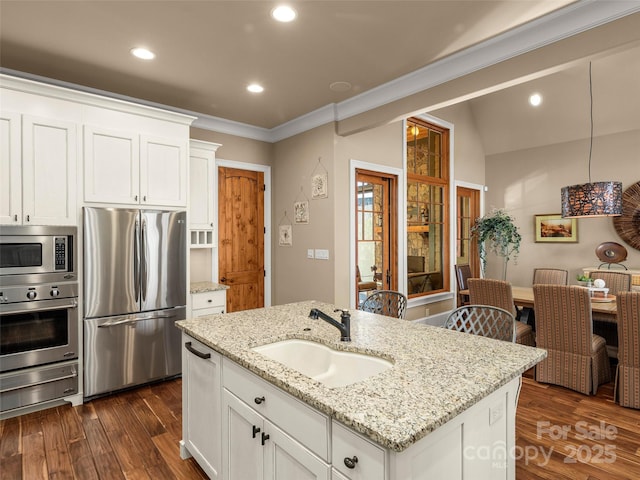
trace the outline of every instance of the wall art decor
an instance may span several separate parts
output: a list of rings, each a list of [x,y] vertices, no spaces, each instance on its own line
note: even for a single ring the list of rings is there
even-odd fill
[[[578,243],[578,233],[577,220],[574,218],[564,218],[559,214],[535,214],[534,221],[535,243]]]
[[[305,200],[306,201],[300,201],[294,202],[294,220],[296,224],[309,224],[309,202]]]

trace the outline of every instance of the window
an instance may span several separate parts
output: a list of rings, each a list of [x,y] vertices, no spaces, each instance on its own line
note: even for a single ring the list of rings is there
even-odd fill
[[[449,290],[449,130],[432,124],[413,116],[406,121],[407,217],[407,284],[409,297],[419,297]]]

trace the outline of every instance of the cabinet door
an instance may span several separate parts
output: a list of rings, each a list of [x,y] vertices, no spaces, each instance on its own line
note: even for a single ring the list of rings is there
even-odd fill
[[[264,448],[262,444],[262,437],[264,433],[264,418],[227,390],[223,389],[223,468],[223,479],[228,480],[248,479],[255,480],[264,480],[263,466],[264,462]]]
[[[21,170],[20,115],[12,112],[0,112],[0,172],[3,172],[0,176],[0,223],[5,225],[18,224],[22,221],[22,204],[21,197],[22,187]]]
[[[189,208],[190,216],[190,228],[195,229],[212,229],[214,220],[214,152],[192,148],[190,151],[189,167],[190,171],[190,185],[189,189],[190,199],[190,204]]]
[[[211,479],[220,478],[221,466],[221,446],[222,442],[221,421],[221,359],[220,355],[187,335],[183,335],[183,349],[182,353],[183,375],[183,440],[189,452]]]
[[[264,468],[266,480],[330,480],[331,467],[325,463],[303,446],[274,425],[266,420],[264,429],[269,436],[265,443],[265,461]]]
[[[186,142],[175,140],[141,136],[140,185],[141,203],[145,205],[153,205],[186,207],[187,201],[187,173]]]
[[[140,168],[138,135],[131,132],[110,130],[98,127],[86,126],[84,130],[84,198],[86,202],[97,202],[127,204],[139,204],[139,174]]]
[[[77,147],[76,124],[68,122],[25,115],[22,120],[22,206],[23,224],[48,225],[77,225],[76,198],[76,171]]]

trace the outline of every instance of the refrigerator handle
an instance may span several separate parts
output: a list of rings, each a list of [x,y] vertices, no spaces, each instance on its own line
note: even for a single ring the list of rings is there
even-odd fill
[[[142,218],[141,238],[140,261],[140,278],[141,292],[142,302],[146,301],[147,293],[148,275],[147,260],[146,256],[147,248],[147,226],[146,219]]]
[[[140,228],[139,221],[137,218],[135,221],[134,236],[134,243],[133,247],[134,253],[134,289],[135,299],[139,304],[140,298]]]

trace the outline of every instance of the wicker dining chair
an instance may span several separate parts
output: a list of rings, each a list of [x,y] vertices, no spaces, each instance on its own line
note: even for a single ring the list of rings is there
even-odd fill
[[[567,270],[551,268],[535,268],[533,274],[533,285],[540,284],[547,284],[568,285],[568,272]]]
[[[537,346],[547,350],[548,356],[536,366],[535,377],[538,382],[556,384],[586,394],[596,393],[599,385],[611,381],[611,371],[604,338],[592,333],[592,313],[590,297],[587,289],[577,286],[549,285],[533,285],[536,320],[537,324],[536,339]]]
[[[404,318],[407,302],[407,297],[403,294],[399,292],[390,290],[380,290],[372,293],[363,301],[359,308],[360,310],[387,316],[399,318]]]
[[[470,304],[475,305],[486,305],[498,307],[508,311],[516,318],[517,312],[513,299],[511,284],[505,281],[490,279],[471,278],[468,279],[470,299]],[[531,327],[522,321],[515,320],[516,332],[516,343],[531,346],[535,346],[535,335]]]
[[[515,319],[512,313],[500,308],[486,305],[466,305],[453,310],[447,318],[444,324],[444,328],[461,332],[468,333],[505,341],[515,342]]]
[[[614,401],[619,401],[620,406],[640,409],[640,292],[619,292],[617,299],[618,356],[618,363],[616,373],[614,395]]]
[[[631,284],[632,276],[626,273],[606,271],[591,271],[590,276],[591,279],[601,279],[605,281],[605,287],[609,288],[609,294],[614,295],[618,295],[619,292],[631,290]]]

